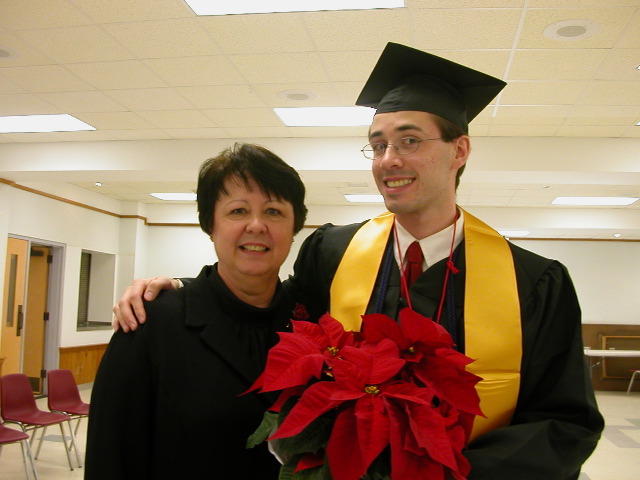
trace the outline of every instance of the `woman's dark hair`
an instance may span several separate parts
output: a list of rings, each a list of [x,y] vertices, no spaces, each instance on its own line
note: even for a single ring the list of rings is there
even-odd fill
[[[452,122],[438,115],[433,114],[433,118],[437,125],[440,131],[441,139],[445,142],[449,143],[461,136],[466,134],[461,128]],[[459,168],[456,175],[456,185],[455,183],[456,190],[459,185],[461,176],[466,166],[466,164]]]
[[[236,143],[233,147],[227,148],[215,157],[206,160],[200,167],[197,190],[197,201],[200,226],[204,232],[210,235],[213,229],[213,216],[215,205],[221,194],[227,194],[224,184],[227,179],[232,178],[241,179],[248,187],[250,180],[254,180],[264,194],[282,201],[287,201],[293,206],[294,216],[294,234],[298,233],[304,225],[307,214],[307,208],[304,203],[305,187],[296,170],[290,166],[274,153],[259,145]]]

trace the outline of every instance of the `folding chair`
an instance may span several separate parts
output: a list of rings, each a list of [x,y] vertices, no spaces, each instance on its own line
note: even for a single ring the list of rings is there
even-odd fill
[[[48,407],[50,411],[67,415],[70,419],[77,419],[74,433],[76,438],[81,419],[89,415],[89,404],[82,401],[74,376],[70,370],[61,369],[51,370],[47,372],[48,398]]]
[[[74,469],[70,453],[71,447],[75,450],[79,465],[80,457],[76,445],[75,438],[69,417],[65,415],[51,412],[46,412],[38,408],[27,376],[23,374],[10,374],[0,377],[0,414],[6,423],[14,423],[20,426],[24,433],[32,429],[31,443],[33,443],[36,430],[42,429],[41,435],[35,457],[38,458],[46,432],[47,426],[58,424],[61,432],[70,469]],[[70,448],[63,426],[64,422],[68,423],[71,442]]]
[[[630,393],[632,386],[634,380],[637,374],[640,374],[640,370],[630,370],[632,373],[626,394],[628,395]]]
[[[7,427],[0,423],[0,452],[3,445],[14,443],[20,443],[21,447],[27,480],[31,480],[31,471],[35,479],[35,480],[39,479],[31,451],[30,445],[28,441],[30,435]]]

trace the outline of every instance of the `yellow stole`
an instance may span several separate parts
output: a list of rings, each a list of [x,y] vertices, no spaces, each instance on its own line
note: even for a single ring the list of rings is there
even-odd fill
[[[470,439],[509,423],[516,405],[520,383],[520,369],[522,353],[522,339],[519,301],[512,255],[506,240],[494,230],[464,210],[464,233],[466,265],[465,299],[464,308],[465,354],[475,360],[466,369],[484,379],[475,386],[481,401],[480,405],[485,417],[476,417]],[[347,330],[359,331],[361,324],[361,317],[365,312],[370,300],[395,217],[390,213],[386,213],[369,221],[358,230],[348,246],[336,272],[330,291],[330,311],[332,316],[340,321]]]

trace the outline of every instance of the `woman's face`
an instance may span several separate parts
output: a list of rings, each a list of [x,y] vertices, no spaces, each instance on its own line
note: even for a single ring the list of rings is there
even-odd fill
[[[280,267],[288,255],[293,240],[294,222],[294,208],[289,202],[266,196],[252,178],[249,182],[249,190],[242,180],[232,177],[225,181],[226,194],[221,194],[214,207],[214,218],[211,236],[218,258],[218,271],[222,279],[231,287],[235,282],[229,280],[249,280],[246,276],[253,277],[251,281],[262,278],[266,281],[273,281],[277,279]]]

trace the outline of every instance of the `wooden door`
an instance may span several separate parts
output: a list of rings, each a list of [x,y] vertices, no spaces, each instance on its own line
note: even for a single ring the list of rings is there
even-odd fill
[[[5,358],[3,366],[3,374],[21,373],[21,360],[23,336],[25,301],[25,285],[28,261],[29,241],[8,237],[5,273],[4,293],[0,350],[0,356]]]
[[[47,302],[51,248],[43,246],[32,246],[30,250],[29,272],[27,286],[27,308],[24,328],[23,373],[29,377],[34,392],[42,394],[44,378],[44,356],[46,327],[48,318]]]

